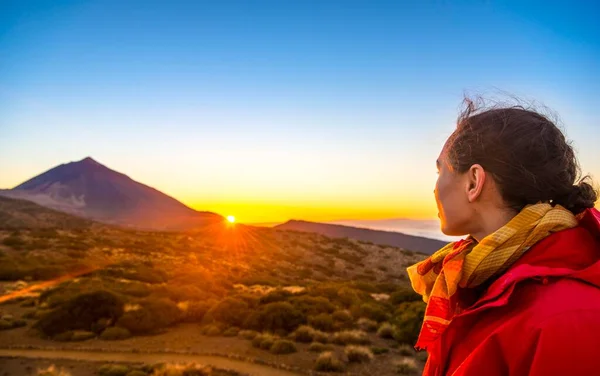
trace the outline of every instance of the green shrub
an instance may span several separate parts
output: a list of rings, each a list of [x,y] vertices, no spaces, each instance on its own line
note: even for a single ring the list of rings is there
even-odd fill
[[[237,336],[240,330],[239,328],[235,327],[230,327],[223,332],[223,336],[228,337],[233,337]]]
[[[307,295],[296,297],[290,299],[291,304],[297,309],[306,315],[317,315],[323,313],[331,313],[335,310],[335,306],[326,298],[321,296],[316,297]]]
[[[329,344],[326,344],[318,342],[313,342],[308,346],[308,351],[322,353],[320,352],[328,351],[332,351],[334,350],[334,346]]]
[[[48,367],[49,368],[43,369],[38,369],[37,374],[37,376],[72,376],[69,372],[62,368],[58,368],[53,364]]]
[[[23,307],[34,307],[36,304],[36,300],[34,299],[27,299],[23,301],[20,306]]]
[[[297,349],[294,343],[288,340],[276,340],[270,348],[270,352],[274,354],[288,354],[297,352]]]
[[[238,336],[244,339],[251,340],[255,338],[259,333],[255,331],[251,330],[241,330],[238,334]]]
[[[64,342],[71,341],[74,331],[67,331],[56,335],[52,337],[53,340],[58,341]]]
[[[305,316],[299,311],[293,307],[290,303],[284,302],[268,303],[261,307],[259,311],[249,316],[243,325],[248,329],[253,329],[262,331],[266,331],[278,333],[289,333],[305,322]]]
[[[131,370],[132,369],[128,366],[119,364],[106,364],[98,368],[97,372],[99,376],[126,376]]]
[[[203,327],[201,331],[201,333],[207,336],[211,336],[212,337],[221,335],[222,332],[220,328],[216,325],[206,325],[208,326]]]
[[[164,364],[158,367],[154,367],[153,370],[152,376],[205,376],[230,375],[230,372],[226,371],[221,372],[215,371],[212,367],[208,366],[203,366],[195,364]]]
[[[334,327],[334,321],[331,315],[324,313],[314,316],[309,316],[308,321],[309,325],[319,330],[328,332],[333,331]]]
[[[123,302],[115,295],[107,291],[96,291],[78,295],[64,304],[40,318],[40,320],[33,326],[41,331],[46,335],[51,336],[70,330],[81,330],[90,331],[94,323],[103,318],[114,320],[120,317],[123,313]]]
[[[427,351],[420,351],[415,353],[415,358],[419,361],[423,363],[427,362],[428,356],[429,355]]]
[[[421,302],[413,302],[409,303],[402,303],[397,311],[397,315],[392,319],[395,327],[393,338],[400,343],[412,344],[416,342],[421,329],[425,308],[425,304]]]
[[[22,317],[24,319],[36,319],[37,317],[36,313],[38,312],[35,310],[29,310],[23,314]]]
[[[407,344],[403,344],[398,347],[398,351],[400,355],[405,356],[414,356],[416,353],[413,347]]]
[[[100,339],[105,340],[121,340],[126,339],[131,337],[131,333],[127,329],[120,327],[109,327],[104,330],[100,336]]]
[[[74,330],[71,339],[71,341],[83,341],[96,337],[96,334],[92,332],[88,331],[82,331],[76,330],[75,332]]]
[[[24,245],[25,247],[26,243],[20,236],[16,235],[13,234],[6,238],[2,241],[2,244],[8,247],[10,247],[14,249],[21,249]]]
[[[267,294],[261,297],[259,301],[260,304],[263,305],[270,303],[280,302],[288,300],[288,298],[294,295],[290,292],[285,290],[280,289],[274,290]]]
[[[320,354],[316,360],[315,365],[315,370],[323,372],[342,372],[345,368],[343,362],[335,356],[333,352],[327,351],[329,352],[324,352]]]
[[[377,335],[382,338],[388,339],[392,339],[393,337],[394,332],[394,328],[390,323],[386,322],[383,322],[377,331]]]
[[[201,322],[208,311],[213,307],[214,303],[211,301],[191,301],[188,303],[187,310],[184,312],[183,319],[186,322]]]
[[[132,370],[125,375],[127,376],[147,376],[149,375],[145,372],[141,370]]]
[[[341,345],[348,345],[352,344],[357,345],[366,345],[370,343],[370,341],[367,335],[364,331],[358,330],[348,330],[335,333],[333,337],[333,343]]]
[[[144,334],[153,333],[159,330],[167,327],[175,323],[181,319],[183,315],[175,303],[167,299],[161,299],[157,300],[150,300],[142,302],[139,309],[126,312],[117,322],[117,326],[125,328],[134,334]]]
[[[352,315],[349,310],[339,310],[332,313],[332,317],[334,321],[334,330],[351,329],[354,325],[354,319]]]
[[[388,348],[376,347],[371,347],[371,350],[374,355],[379,355],[387,353],[390,351]]]
[[[353,314],[355,314],[355,317],[364,317],[370,319],[374,321],[379,322],[385,321],[389,319],[389,314],[386,310],[381,304],[373,303],[362,304],[358,309],[353,309]]]
[[[369,348],[362,346],[358,346],[350,345],[345,347],[344,351],[349,362],[364,363],[369,362],[373,359],[374,355]]]
[[[329,335],[326,333],[315,329],[309,326],[304,325],[295,330],[291,336],[296,342],[307,343],[314,342],[327,343],[329,340]]]
[[[403,375],[417,375],[419,371],[419,370],[414,359],[410,358],[403,358],[403,359],[399,361],[395,364],[396,370],[397,373]]]
[[[14,322],[10,321],[4,319],[0,319],[0,330],[7,330],[12,329],[14,328],[13,323]]]
[[[271,346],[275,343],[276,339],[277,338],[272,335],[267,333],[263,333],[256,336],[252,341],[252,346],[258,348],[264,349],[266,350],[270,350]]]
[[[369,332],[373,332],[377,330],[379,324],[375,321],[371,320],[367,318],[360,318],[357,322],[358,327],[362,330]]]
[[[422,301],[422,297],[418,294],[411,288],[403,288],[390,294],[389,303],[394,305],[398,305],[405,302]]]
[[[211,320],[234,326],[241,326],[244,322],[249,313],[249,309],[248,305],[245,301],[234,298],[226,298],[218,303],[207,312],[205,319]]]

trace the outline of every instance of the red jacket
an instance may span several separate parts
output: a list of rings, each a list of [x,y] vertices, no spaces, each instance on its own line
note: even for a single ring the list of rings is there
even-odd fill
[[[469,376],[531,375],[535,376],[600,375],[600,211],[589,209],[578,227],[553,234],[535,245],[503,275],[491,284],[475,302],[455,317],[441,337],[429,348],[429,357],[423,375],[430,376],[452,375]]]

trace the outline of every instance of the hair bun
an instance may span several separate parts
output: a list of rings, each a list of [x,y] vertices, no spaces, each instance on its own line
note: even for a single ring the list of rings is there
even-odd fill
[[[598,198],[598,194],[592,185],[585,181],[585,179],[578,184],[572,186],[570,191],[563,195],[556,198],[553,202],[561,205],[575,214],[578,214],[589,208],[593,208]]]

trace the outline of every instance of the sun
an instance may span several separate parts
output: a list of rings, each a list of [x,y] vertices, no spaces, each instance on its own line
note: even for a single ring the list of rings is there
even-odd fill
[[[230,215],[228,216],[227,217],[227,221],[230,223],[235,223],[235,217],[231,215]]]

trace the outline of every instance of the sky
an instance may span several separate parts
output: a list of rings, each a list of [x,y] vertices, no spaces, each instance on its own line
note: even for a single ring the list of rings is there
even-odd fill
[[[577,150],[583,171],[600,179],[600,25],[597,21],[600,5],[594,2],[393,1],[59,1],[0,1],[0,188],[11,188],[52,167],[89,156],[107,166],[166,193],[194,208],[234,216],[241,222],[278,222],[293,218],[323,221],[347,219],[436,218],[433,190],[436,178],[435,161],[447,136],[453,131],[464,94],[494,98],[508,95],[549,108],[560,117],[563,128]]]

